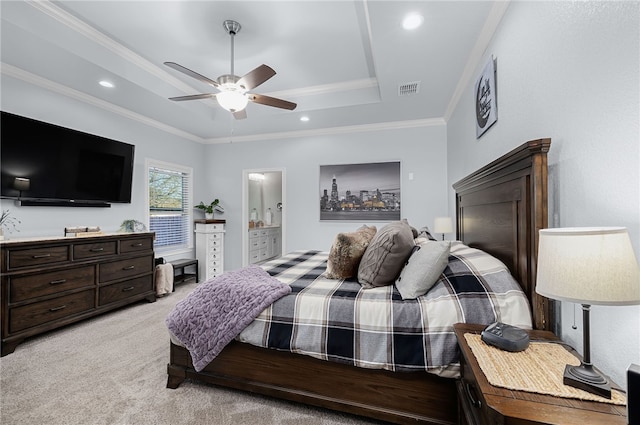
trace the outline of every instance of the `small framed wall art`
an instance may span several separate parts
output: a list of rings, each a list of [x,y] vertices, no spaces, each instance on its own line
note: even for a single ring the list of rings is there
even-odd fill
[[[485,66],[480,76],[476,82],[474,91],[475,95],[476,129],[476,137],[479,138],[497,121],[497,113],[496,68],[496,59],[492,56]]]

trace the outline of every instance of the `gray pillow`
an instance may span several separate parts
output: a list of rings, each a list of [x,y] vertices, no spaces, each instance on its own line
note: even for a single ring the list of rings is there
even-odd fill
[[[450,241],[429,241],[418,246],[416,251],[411,255],[407,263],[396,281],[396,286],[403,300],[410,299],[414,299],[427,293],[436,283],[448,264],[448,259],[450,251]]]
[[[412,250],[415,245],[411,228],[406,222],[397,221],[390,223],[377,232],[369,244],[360,262],[358,270],[358,281],[365,288],[370,288],[389,285],[393,284],[403,267]]]
[[[368,226],[364,225],[354,232],[345,232],[337,234],[330,250],[327,262],[327,267],[324,276],[330,279],[346,279],[357,275],[360,261],[367,247],[374,236],[377,230],[375,226]]]

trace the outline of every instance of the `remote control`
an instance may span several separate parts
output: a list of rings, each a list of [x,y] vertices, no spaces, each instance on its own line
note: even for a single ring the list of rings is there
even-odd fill
[[[497,322],[488,326],[481,334],[481,339],[486,343],[494,346],[500,349],[513,352],[524,351],[529,345],[529,334],[524,330],[515,326],[510,325],[499,322]]]

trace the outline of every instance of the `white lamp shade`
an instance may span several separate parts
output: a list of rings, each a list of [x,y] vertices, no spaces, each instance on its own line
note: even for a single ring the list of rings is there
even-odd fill
[[[627,305],[640,304],[640,274],[637,262],[626,227],[610,227],[608,228],[561,228],[540,230],[537,272],[536,292],[549,298],[591,305]]]
[[[226,90],[216,94],[216,98],[220,106],[229,111],[234,112],[241,111],[246,107],[248,103],[248,99],[245,95],[240,92],[232,90]]]
[[[437,233],[449,233],[453,232],[453,226],[451,217],[436,217],[434,221],[434,232]]]
[[[30,189],[30,179],[26,178],[16,177],[13,184],[14,189],[21,191],[26,191]]]

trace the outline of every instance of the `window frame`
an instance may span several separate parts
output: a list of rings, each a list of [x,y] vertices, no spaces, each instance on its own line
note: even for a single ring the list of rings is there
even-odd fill
[[[187,190],[187,199],[183,200],[187,214],[188,224],[186,239],[186,244],[165,246],[156,247],[154,243],[154,251],[158,254],[165,256],[184,254],[191,254],[194,248],[194,237],[193,232],[194,226],[193,222],[194,218],[193,213],[193,181],[194,177],[193,168],[178,164],[150,158],[145,158],[145,201],[146,223],[149,230],[152,232],[150,222],[151,219],[149,174],[152,168],[159,168],[188,175]]]

